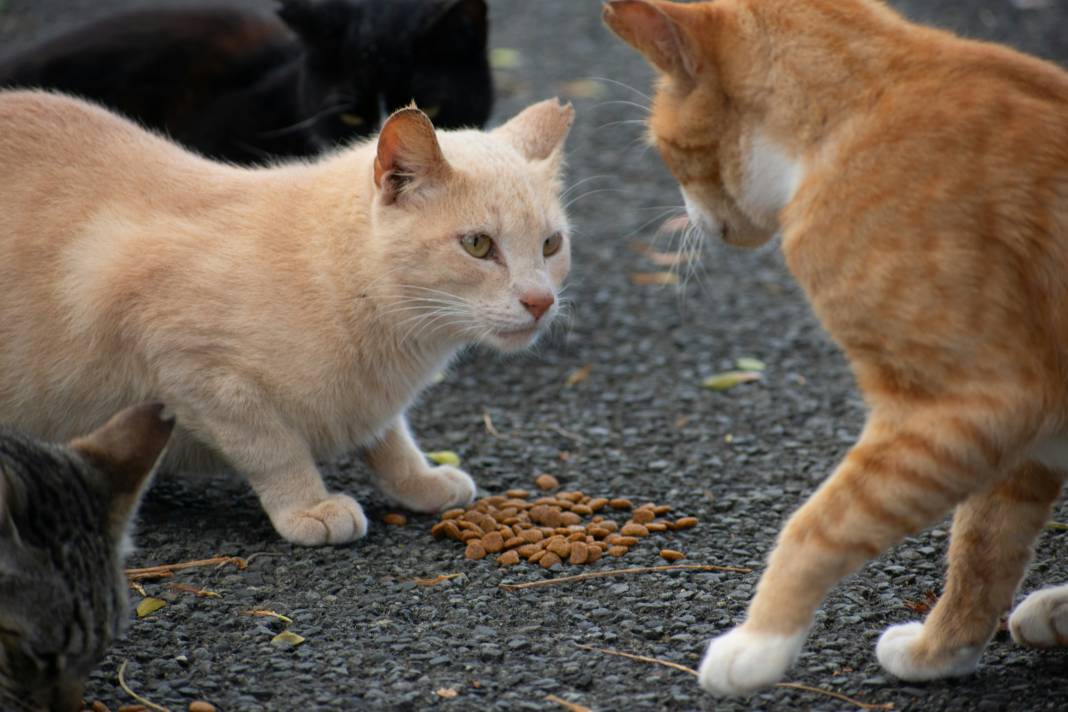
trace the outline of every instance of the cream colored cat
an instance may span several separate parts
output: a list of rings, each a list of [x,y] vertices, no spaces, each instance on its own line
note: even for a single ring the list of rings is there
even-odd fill
[[[363,535],[368,524],[356,500],[327,491],[315,463],[362,446],[380,489],[393,500],[415,510],[430,511],[468,502],[476,492],[472,479],[458,468],[429,466],[410,434],[403,414],[417,394],[463,345],[478,341],[508,352],[527,346],[545,330],[557,310],[556,295],[570,267],[568,225],[559,197],[563,146],[574,112],[552,100],[533,105],[494,132],[436,132],[424,113],[408,108],[391,116],[377,139],[313,162],[249,170],[207,161],[96,106],[68,97],[38,92],[0,92],[0,420],[47,439],[63,439],[94,429],[121,407],[148,400],[163,400],[179,421],[164,467],[209,471],[228,465],[248,479],[279,534],[305,546],[349,542]]]

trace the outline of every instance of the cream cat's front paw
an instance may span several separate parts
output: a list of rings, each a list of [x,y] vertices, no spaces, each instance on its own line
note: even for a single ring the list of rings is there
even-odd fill
[[[913,622],[888,627],[878,641],[876,652],[879,662],[886,671],[903,680],[920,681],[967,675],[975,671],[982,652],[982,646],[963,646],[954,650],[943,651],[936,655],[921,656],[917,648],[917,641],[921,638],[924,627],[922,623]]]
[[[343,494],[333,494],[312,506],[304,509],[284,511],[272,519],[277,531],[288,541],[305,546],[318,546],[328,544],[342,544],[351,542],[364,536],[367,530],[367,520],[361,507],[353,498]]]
[[[749,631],[742,625],[725,634],[712,640],[700,666],[699,680],[703,689],[718,696],[742,696],[772,685],[780,680],[799,655],[805,638],[805,630],[793,635],[769,634]]]
[[[1014,640],[1019,644],[1037,648],[1068,647],[1068,586],[1039,590],[1031,594],[1015,608],[1009,619],[1009,629]]]
[[[401,505],[414,511],[431,513],[470,503],[474,499],[476,492],[475,482],[468,474],[457,468],[447,465],[442,465],[426,469],[418,474],[401,480],[382,482],[382,492]]]

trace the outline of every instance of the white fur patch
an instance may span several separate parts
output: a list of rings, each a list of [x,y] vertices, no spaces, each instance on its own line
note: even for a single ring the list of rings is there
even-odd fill
[[[744,185],[738,202],[757,224],[778,225],[778,213],[790,202],[800,183],[802,175],[800,164],[789,156],[781,147],[770,140],[762,132],[757,132],[752,139],[745,165]]]
[[[712,640],[700,666],[699,679],[702,688],[716,696],[743,696],[772,685],[780,680],[791,665],[795,662],[804,642],[807,630],[793,635],[766,634],[748,631],[743,625],[721,636]]]
[[[923,625],[919,621],[888,627],[879,639],[876,651],[879,662],[886,671],[903,680],[912,681],[922,681],[970,674],[976,670],[983,647],[964,646],[948,657],[945,664],[936,666],[924,665],[915,661],[911,649],[912,645],[922,635]]]
[[[1030,594],[1013,612],[1009,620],[1009,627],[1012,637],[1019,644],[1037,648],[1060,647],[1068,647],[1068,585],[1041,590]]]
[[[723,232],[723,223],[713,215],[702,209],[699,203],[691,198],[687,193],[685,188],[680,188],[687,214],[691,224],[697,226],[704,236],[711,239],[721,239]]]

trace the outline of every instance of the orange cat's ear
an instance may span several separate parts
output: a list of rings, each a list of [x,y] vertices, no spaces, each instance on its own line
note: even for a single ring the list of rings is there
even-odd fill
[[[609,0],[603,7],[603,21],[614,33],[641,53],[654,65],[665,73],[695,78],[700,65],[698,48],[691,36],[687,24],[694,9],[683,4],[648,0]]]
[[[393,203],[401,196],[429,180],[440,179],[448,174],[449,168],[436,137],[435,130],[429,118],[421,111],[413,107],[397,110],[389,117],[383,126],[378,138],[377,153],[374,165],[374,182],[382,193],[383,201],[387,204]]]
[[[530,161],[540,161],[551,159],[558,164],[562,156],[562,149],[574,119],[574,109],[570,103],[561,104],[559,99],[554,98],[531,105],[501,126],[494,130],[495,134],[502,136]]]

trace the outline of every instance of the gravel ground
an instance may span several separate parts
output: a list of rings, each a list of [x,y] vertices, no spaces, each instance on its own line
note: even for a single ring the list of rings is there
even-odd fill
[[[610,77],[648,92],[650,74],[639,58],[601,28],[598,2],[492,0],[493,47],[518,49],[522,66],[502,73],[498,119],[543,96],[571,94],[579,115],[570,144],[571,181],[583,181],[571,210],[577,231],[569,326],[531,355],[505,359],[482,351],[468,354],[410,415],[425,449],[454,449],[487,493],[530,484],[536,472],[553,472],[567,488],[669,503],[701,520],[699,527],[660,540],[686,552],[690,562],[754,567],[752,575],[710,573],[632,576],[508,593],[497,584],[552,576],[533,567],[501,570],[491,561],[465,562],[460,546],[430,540],[431,517],[414,516],[404,528],[377,526],[356,546],[308,550],[280,542],[248,489],[237,481],[160,480],[143,507],[134,566],[266,551],[244,570],[190,571],[176,579],[221,593],[220,598],[199,598],[149,583],[148,592],[169,601],[163,610],[137,621],[92,678],[87,695],[113,706],[130,701],[115,684],[118,665],[128,660],[126,679],[140,694],[176,710],[203,698],[226,710],[356,709],[551,710],[550,694],[599,710],[852,709],[849,704],[781,687],[744,701],[714,702],[684,673],[579,649],[576,643],[610,647],[696,667],[707,640],[740,620],[779,526],[826,475],[860,430],[864,409],[841,356],[822,333],[773,247],[750,254],[708,244],[684,289],[634,286],[627,274],[657,269],[630,247],[634,240],[651,240],[660,213],[680,203],[676,188],[653,153],[639,143],[641,111],[639,94],[608,82],[593,85],[605,95],[592,98],[584,77]],[[965,680],[911,686],[886,678],[874,659],[874,642],[884,626],[916,617],[904,604],[940,590],[947,525],[903,543],[836,588],[818,614],[809,645],[787,679],[907,710],[1068,710],[1065,654],[1022,650],[998,633],[978,674]],[[1068,8],[1059,0],[1025,11],[1006,0],[901,1],[894,3],[913,16],[978,37],[1004,41],[1062,63],[1068,62]],[[117,0],[0,0],[0,39],[23,41],[66,17],[123,4]],[[1024,590],[1067,580],[1062,531],[1045,533]],[[367,482],[362,466],[344,459],[329,466],[331,485],[359,496],[375,524],[389,510]],[[700,381],[746,355],[768,363],[765,380],[720,394],[700,389]],[[281,625],[240,613],[251,608],[283,612],[306,643],[284,652],[268,644]],[[592,569],[657,564],[656,545],[645,543],[621,561],[602,561]],[[434,587],[418,587],[412,579],[462,574]],[[591,363],[588,379],[567,388],[567,375]],[[486,433],[483,415],[488,412],[501,437]]]

